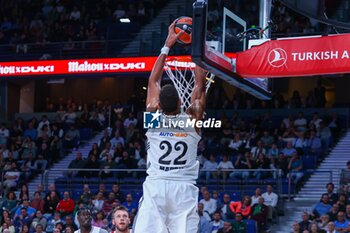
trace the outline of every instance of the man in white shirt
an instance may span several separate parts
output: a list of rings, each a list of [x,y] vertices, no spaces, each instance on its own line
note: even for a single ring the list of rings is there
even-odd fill
[[[129,117],[125,119],[123,124],[125,129],[128,129],[130,125],[131,124],[132,124],[136,127],[138,121],[137,120],[134,116],[134,115],[131,111],[128,116]]]
[[[125,144],[125,141],[123,137],[121,137],[119,131],[116,131],[114,137],[110,140],[111,146],[112,144],[112,149],[115,149],[117,147],[118,143],[121,143],[124,148]]]
[[[223,179],[226,180],[227,176],[230,171],[227,170],[232,169],[234,169],[234,167],[231,161],[228,160],[228,156],[226,155],[223,156],[223,161],[220,161],[219,166],[218,164],[217,168],[219,171],[220,175],[222,174]]]
[[[217,233],[220,228],[221,230],[224,226],[224,222],[221,218],[221,216],[220,212],[215,212],[213,217],[213,221],[210,222],[211,226],[211,233]]]
[[[255,193],[251,198],[252,200],[251,206],[255,205],[253,204],[258,204],[259,200],[259,199],[261,196],[261,190],[260,188],[256,188]]]
[[[203,199],[200,200],[200,203],[202,203],[204,208],[203,209],[204,212],[207,212],[211,216],[215,212],[217,208],[217,204],[216,200],[215,200],[210,197],[210,193],[208,191],[204,191],[203,194]]]
[[[278,200],[278,196],[277,194],[272,192],[273,190],[272,185],[267,185],[267,192],[263,193],[262,196],[264,199],[264,203],[267,207],[268,206],[269,211],[268,212],[268,220],[272,220],[273,214],[276,213],[276,208]]]
[[[205,174],[206,178],[206,180],[209,180],[210,177],[217,178],[217,170],[218,164],[217,164],[215,156],[212,153],[210,156],[210,160],[206,160],[203,165],[202,169],[205,170],[201,175]]]
[[[77,214],[80,227],[81,228],[77,230],[73,233],[108,233],[107,231],[103,229],[98,227],[92,226],[91,221],[92,223],[92,218],[90,210],[85,208],[83,208],[79,210]]]
[[[294,124],[295,128],[299,131],[305,131],[306,129],[307,124],[307,120],[304,118],[303,113],[304,112],[300,112],[298,113],[298,117],[299,118],[295,119]]]

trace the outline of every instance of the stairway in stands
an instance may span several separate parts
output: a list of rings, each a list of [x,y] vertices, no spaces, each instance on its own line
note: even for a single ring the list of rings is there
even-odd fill
[[[97,143],[103,136],[103,132],[96,134],[92,139],[85,143],[77,150],[74,149],[72,152],[67,155],[57,163],[53,165],[49,171],[49,174],[47,184],[49,184],[54,183],[55,179],[62,176],[63,172],[58,170],[63,169],[67,169],[71,161],[75,158],[78,151],[82,152],[83,158],[87,158],[89,152],[93,143]],[[32,180],[28,185],[30,195],[31,197],[36,190],[37,190],[37,186],[42,182],[42,177],[40,174],[39,176]],[[56,171],[54,171],[50,170],[52,169]]]
[[[121,51],[120,55],[139,55],[140,51],[140,42],[142,39],[143,46],[148,52],[152,52],[152,48],[159,50],[163,45],[164,41],[166,34],[162,35],[159,33],[162,32],[167,33],[167,28],[170,22],[176,18],[181,16],[185,14],[185,6],[189,5],[189,0],[171,0],[159,13],[152,21],[143,27],[133,41],[132,41]]]
[[[286,212],[285,216],[281,218],[278,225],[273,227],[272,232],[281,233],[290,232],[292,228],[292,224],[296,221],[301,221],[301,216],[303,211],[312,211],[312,207],[319,201],[321,196],[326,190],[326,184],[331,181],[335,184],[335,190],[337,190],[339,186],[341,169],[346,169],[346,162],[350,160],[349,154],[350,144],[350,129],[341,139],[333,149],[328,156],[320,165],[318,168],[311,176],[296,196],[293,201],[286,203],[285,208]],[[332,177],[329,175],[332,174]]]

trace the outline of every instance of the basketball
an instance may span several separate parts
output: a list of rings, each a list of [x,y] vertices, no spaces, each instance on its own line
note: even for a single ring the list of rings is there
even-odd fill
[[[181,32],[182,29],[185,32],[178,38],[177,42],[181,44],[187,45],[191,44],[192,40],[192,35],[191,37],[192,29],[192,19],[191,17],[181,16],[183,17],[179,17],[176,21],[175,28],[175,32],[177,33]]]

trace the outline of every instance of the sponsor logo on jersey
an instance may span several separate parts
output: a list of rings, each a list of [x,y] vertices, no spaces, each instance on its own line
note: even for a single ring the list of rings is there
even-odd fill
[[[172,137],[186,137],[189,135],[186,133],[180,133],[164,132],[160,132],[159,136]]]

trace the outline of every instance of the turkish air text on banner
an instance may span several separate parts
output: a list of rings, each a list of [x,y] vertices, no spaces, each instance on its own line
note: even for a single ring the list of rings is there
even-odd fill
[[[343,34],[339,35],[321,36],[313,37],[291,38],[286,39],[272,40],[250,49],[243,52],[237,53],[236,68],[236,72],[243,77],[281,77],[302,76],[328,74],[346,73],[350,72],[350,34]]]

